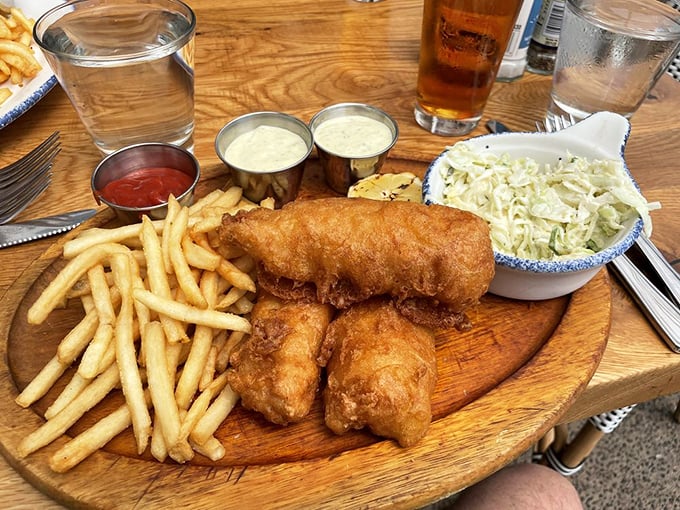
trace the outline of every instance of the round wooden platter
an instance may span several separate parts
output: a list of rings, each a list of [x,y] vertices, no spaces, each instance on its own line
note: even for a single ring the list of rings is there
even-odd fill
[[[13,402],[18,393],[54,354],[58,343],[82,315],[78,302],[55,311],[41,327],[26,323],[26,310],[64,263],[60,248],[76,231],[57,241],[18,278],[0,301],[0,348],[3,354],[0,369],[0,445],[6,458],[27,480],[59,502],[78,508],[165,508],[183,505],[193,508],[302,507],[417,507],[450,494],[490,474],[526,449],[547,431],[590,380],[605,349],[610,319],[610,286],[606,271],[601,271],[591,282],[571,296],[539,302],[515,301],[488,295],[468,314],[474,326],[469,332],[437,331],[438,382],[432,402],[433,422],[426,437],[416,446],[406,449],[362,431],[336,436],[325,427],[320,398],[305,421],[284,428],[270,424],[256,414],[237,407],[216,433],[226,448],[226,456],[216,464],[199,455],[189,464],[158,463],[150,455],[136,456],[131,431],[123,432],[100,451],[66,474],[55,474],[49,469],[47,460],[66,437],[22,460],[15,451],[21,439],[41,424],[44,411],[72,375],[67,372],[53,389],[30,409],[22,409]],[[67,433],[71,437],[122,403],[122,395],[115,393],[93,409]],[[389,171],[423,170],[423,163],[391,159]],[[324,191],[321,180],[307,178],[302,196],[317,196]],[[103,211],[83,227],[115,225],[112,215]],[[204,189],[218,184],[202,183]]]

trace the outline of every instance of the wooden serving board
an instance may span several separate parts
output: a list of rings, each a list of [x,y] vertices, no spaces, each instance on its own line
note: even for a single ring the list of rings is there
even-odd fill
[[[29,409],[22,409],[13,402],[18,393],[54,354],[59,340],[83,316],[78,302],[54,312],[42,326],[27,325],[26,310],[63,265],[61,246],[73,233],[54,244],[19,277],[0,301],[0,349],[3,355],[0,370],[0,444],[7,459],[25,478],[61,503],[85,508],[164,508],[183,505],[195,508],[243,508],[255,505],[262,507],[415,506],[437,499],[487,475],[523,451],[547,431],[591,378],[604,350],[609,327],[611,302],[609,282],[605,271],[572,296],[538,302],[520,302],[488,295],[468,314],[474,326],[469,332],[437,331],[438,380],[433,401],[433,423],[424,441],[407,450],[363,431],[336,436],[325,427],[319,398],[307,420],[284,428],[270,424],[256,414],[237,407],[216,434],[227,450],[225,457],[216,463],[198,455],[189,465],[160,464],[148,455],[136,456],[131,431],[126,431],[69,473],[61,475],[50,472],[46,459],[65,438],[25,459],[18,459],[15,449],[22,437],[40,425],[45,410],[71,376],[68,372],[49,394]],[[124,401],[117,393],[92,410],[69,431],[69,436],[78,433]],[[302,197],[326,194],[322,181],[314,177],[307,179]],[[87,226],[104,226],[116,224],[110,212],[98,214]],[[391,161],[391,170],[423,170],[422,163]]]

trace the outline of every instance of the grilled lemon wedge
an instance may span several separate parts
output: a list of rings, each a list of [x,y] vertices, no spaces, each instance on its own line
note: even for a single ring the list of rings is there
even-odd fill
[[[395,173],[375,174],[362,179],[357,182],[349,188],[347,197],[361,197],[375,200],[390,201],[403,201],[422,202],[422,182],[417,176],[409,172]]]

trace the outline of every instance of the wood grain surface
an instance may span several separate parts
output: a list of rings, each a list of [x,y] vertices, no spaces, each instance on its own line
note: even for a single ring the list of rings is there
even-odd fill
[[[434,423],[426,442],[407,454],[385,441],[355,449],[362,466],[353,472],[343,462],[347,454],[305,461],[290,471],[281,466],[250,467],[236,484],[242,471],[201,466],[188,479],[204,478],[185,494],[206,493],[222,505],[253,501],[255,490],[272,507],[278,503],[277,490],[297,480],[305,480],[310,492],[295,494],[289,504],[300,507],[307,501],[322,501],[323,484],[329,484],[328,495],[318,506],[329,506],[337,496],[338,505],[415,507],[453,492],[499,468],[553,423],[580,418],[680,390],[680,357],[668,350],[618,283],[602,273],[590,286],[572,297],[556,333],[522,370],[489,393]],[[215,134],[225,123],[240,114],[260,110],[275,110],[293,114],[306,121],[321,108],[340,101],[362,101],[385,109],[399,122],[400,136],[385,166],[389,171],[393,161],[425,164],[458,139],[437,137],[419,128],[413,119],[422,2],[418,0],[387,0],[377,3],[361,3],[350,0],[271,0],[265,3],[254,0],[189,0],[197,15],[196,56],[196,113],[195,152],[206,180],[226,179],[225,170],[213,148]],[[24,430],[41,422],[38,413],[25,410],[20,417],[4,420],[0,429],[4,452],[13,465],[0,463],[0,496],[7,507],[46,508],[49,504],[41,493],[17,476],[14,466],[35,486],[70,506],[84,506],[86,499],[94,507],[115,506],[115,497],[121,496],[120,507],[161,505],[176,506],[187,502],[170,489],[185,473],[170,465],[153,472],[144,461],[120,461],[115,453],[102,453],[91,472],[83,468],[74,476],[56,477],[47,468],[42,452],[28,464],[14,460],[13,449]],[[18,218],[18,221],[96,205],[89,190],[89,175],[102,156],[93,145],[63,91],[57,86],[29,111],[0,132],[0,167],[13,162],[57,129],[61,132],[62,150],[55,163],[51,188]],[[632,132],[625,152],[629,167],[648,199],[662,201],[662,209],[653,213],[654,226],[653,240],[670,260],[680,259],[678,162],[680,151],[680,84],[664,75],[632,120]],[[528,73],[518,82],[495,84],[480,125],[471,135],[485,133],[484,122],[491,118],[503,119],[512,129],[533,130],[535,121],[544,117],[551,78]],[[49,265],[58,254],[51,248],[54,238],[1,250],[0,293],[3,297],[24,277],[26,290],[34,283],[28,276],[38,263]],[[591,374],[571,372],[571,361],[589,356],[581,351],[607,327],[592,324],[589,311],[608,304],[611,295],[611,327],[607,347],[597,370],[577,400],[554,407],[555,394],[586,383]],[[141,493],[138,487],[119,495],[126,482],[124,471],[131,466],[144,466],[134,472],[149,482]],[[7,372],[0,381],[8,395],[16,394],[14,383]],[[250,475],[271,480],[271,487],[259,487]],[[526,385],[536,386],[538,392],[525,396]],[[378,471],[382,462],[394,472]],[[456,440],[454,451],[443,447]]]

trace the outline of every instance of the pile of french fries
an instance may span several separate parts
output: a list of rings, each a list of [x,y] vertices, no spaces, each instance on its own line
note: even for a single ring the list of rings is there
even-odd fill
[[[73,363],[78,369],[45,413],[46,422],[22,440],[17,451],[22,458],[58,439],[88,411],[120,386],[126,403],[59,448],[50,458],[50,467],[57,472],[68,471],[131,425],[139,455],[148,449],[159,462],[169,457],[180,464],[189,461],[197,452],[217,461],[226,451],[214,433],[239,400],[227,383],[226,374],[230,352],[250,331],[249,315],[256,289],[252,274],[254,261],[236,248],[220,244],[217,231],[222,215],[256,207],[274,207],[273,199],[266,199],[258,205],[243,198],[241,188],[234,186],[225,191],[216,190],[186,208],[170,197],[166,219],[152,221],[146,216],[141,223],[110,229],[90,228],[64,244],[63,256],[68,261],[27,311],[29,324],[41,324],[54,309],[74,299],[81,300],[85,315],[60,341],[55,355],[15,399],[24,408],[42,398]]]
[[[34,78],[42,68],[31,49],[34,20],[27,18],[20,9],[13,7],[6,7],[0,3],[0,85],[9,82],[15,85],[22,85],[25,79]],[[12,95],[10,87],[0,87],[0,105]]]

